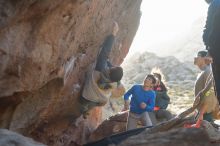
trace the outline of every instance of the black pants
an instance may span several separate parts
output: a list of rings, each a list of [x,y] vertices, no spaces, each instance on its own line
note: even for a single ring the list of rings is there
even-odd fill
[[[218,100],[220,104],[220,44],[214,44],[214,46],[210,47],[209,52],[212,58],[213,58],[212,69],[213,74],[214,78],[215,89],[216,95],[218,99]]]
[[[104,105],[103,104],[97,103],[86,99],[82,96],[81,95],[78,99],[78,100],[80,104],[80,111],[83,115],[84,114],[89,111],[95,107],[100,106]]]
[[[212,69],[215,82],[214,81],[215,87],[216,94],[219,102],[220,104],[220,63],[216,62],[215,59],[216,58],[213,58]]]

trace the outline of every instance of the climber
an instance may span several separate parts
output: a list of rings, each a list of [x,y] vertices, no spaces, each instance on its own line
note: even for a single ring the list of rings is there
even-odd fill
[[[170,98],[167,93],[167,89],[163,81],[162,80],[162,73],[158,68],[157,71],[153,71],[153,75],[154,75],[156,79],[156,83],[154,87],[154,92],[155,90],[156,96],[155,107],[153,112],[149,112],[150,117],[153,124],[154,126],[157,122],[157,119],[166,119],[167,121],[171,119],[172,118],[172,114],[167,110],[168,105],[170,102]],[[153,70],[155,70],[154,68]]]
[[[207,3],[210,4],[208,9],[208,13],[205,28],[203,34],[203,41],[208,51],[208,55],[210,55],[213,59],[212,68],[214,79],[215,91],[219,102],[220,104],[220,40],[219,42],[220,34],[220,0],[206,0]]]
[[[190,125],[186,124],[185,127],[192,127],[199,128],[201,123],[203,119],[212,123],[213,123],[213,114],[219,111],[219,105],[217,99],[214,92],[214,88],[211,80],[213,79],[213,75],[211,69],[210,62],[211,64],[211,59],[208,57],[207,56],[208,53],[205,49],[204,51],[200,51],[197,53],[197,57],[195,57],[194,62],[194,64],[198,66],[201,71],[201,72],[198,76],[195,85],[195,96],[196,98],[193,105],[197,104],[199,102],[201,103],[198,108],[198,113],[197,111],[196,120],[197,118],[196,124],[192,125]],[[196,96],[200,93],[199,92],[203,90],[206,86],[208,86],[206,90],[200,95],[202,96]]]
[[[82,114],[85,119],[89,114],[89,110],[97,106],[102,106],[106,104],[111,95],[114,90],[119,90],[118,94],[121,94],[117,96],[119,97],[124,94],[125,90],[123,86],[120,81],[123,75],[123,69],[119,66],[113,66],[109,61],[109,57],[115,38],[116,35],[119,29],[117,22],[114,22],[114,25],[113,30],[111,35],[107,36],[107,37],[102,45],[98,55],[97,58],[96,62],[90,66],[88,71],[86,75],[86,79],[84,85],[81,98],[79,96],[80,110]]]
[[[152,123],[150,118],[148,114],[148,112],[152,111],[155,105],[155,92],[153,91],[153,87],[156,81],[155,77],[153,75],[149,74],[150,75],[147,75],[144,81],[143,85],[135,85],[124,94],[124,99],[125,103],[124,106],[124,110],[128,110],[129,109],[129,105],[130,103],[130,108],[127,125],[127,130],[135,129],[137,127],[137,123],[140,119],[144,127],[145,126],[152,126]],[[131,100],[129,104],[129,98],[131,95]]]

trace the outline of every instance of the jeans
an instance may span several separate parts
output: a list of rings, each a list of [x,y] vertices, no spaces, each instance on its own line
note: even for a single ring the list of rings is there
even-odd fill
[[[141,121],[142,125],[145,126],[152,126],[152,123],[150,118],[148,114],[148,112],[143,112],[145,113],[138,114],[130,112],[129,113],[127,125],[127,130],[129,130],[137,128],[138,121]]]

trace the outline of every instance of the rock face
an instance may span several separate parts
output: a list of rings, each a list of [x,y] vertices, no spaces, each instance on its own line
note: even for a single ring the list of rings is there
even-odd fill
[[[134,146],[132,145],[139,146],[169,146],[184,146],[182,145],[189,146],[187,145],[194,146],[216,146],[220,144],[216,143],[212,144],[213,143],[209,142],[209,139],[207,135],[203,130],[199,129],[187,129],[181,128],[183,129],[177,129],[171,130],[167,132],[163,132],[154,134],[148,134],[144,132],[141,133],[135,136],[133,136],[125,140],[119,144],[117,145],[120,146]]]
[[[139,24],[140,16],[140,8],[141,0],[114,0],[108,1],[76,0],[55,0],[57,1],[47,0],[42,1],[34,0],[29,1],[21,0],[2,0],[0,3],[0,106],[0,127],[5,128],[31,136],[46,144],[53,145],[57,145],[81,144],[86,141],[76,135],[83,135],[81,128],[87,129],[87,134],[95,128],[100,122],[102,114],[100,107],[95,109],[87,120],[81,120],[80,126],[73,126],[74,121],[80,116],[79,110],[75,104],[82,88],[87,67],[96,60],[96,55],[100,46],[107,35],[111,33],[113,20],[117,21],[120,28],[111,56],[111,61],[116,65],[121,64],[128,51]],[[70,134],[72,139],[67,139]]]
[[[100,140],[104,138],[105,137],[112,136],[110,135],[115,134],[126,131],[126,126],[128,114],[128,112],[122,112],[124,113],[117,114],[102,122],[102,124],[90,135],[89,140],[91,142]]]
[[[151,128],[141,128],[125,131],[127,113],[123,113],[114,116],[107,120],[102,123],[90,137],[91,142],[85,145],[88,146],[110,146],[114,145],[121,146],[160,146],[198,146],[218,146],[219,136],[219,130],[215,129],[209,122],[205,121],[202,122],[202,128],[196,129],[198,128],[182,128],[184,124],[179,124],[181,123],[180,117],[173,123],[173,127],[166,123],[160,124]],[[183,118],[182,121],[184,123]],[[176,119],[171,119],[174,120]]]

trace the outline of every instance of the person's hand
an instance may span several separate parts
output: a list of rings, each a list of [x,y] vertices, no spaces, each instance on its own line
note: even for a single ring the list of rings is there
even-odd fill
[[[142,102],[140,105],[141,110],[142,109],[145,109],[147,105],[145,104],[147,103]]]
[[[115,21],[114,20],[114,25],[112,34],[115,36],[116,36],[118,31],[119,31],[119,27],[117,22]]]
[[[122,110],[122,112],[125,111],[129,110],[129,105],[128,104],[124,104],[124,106]]]
[[[122,110],[122,111],[126,111],[129,110],[129,103],[130,105],[129,100],[125,100],[124,107]]]
[[[124,106],[122,110],[120,111],[123,112],[129,110],[129,107]]]

